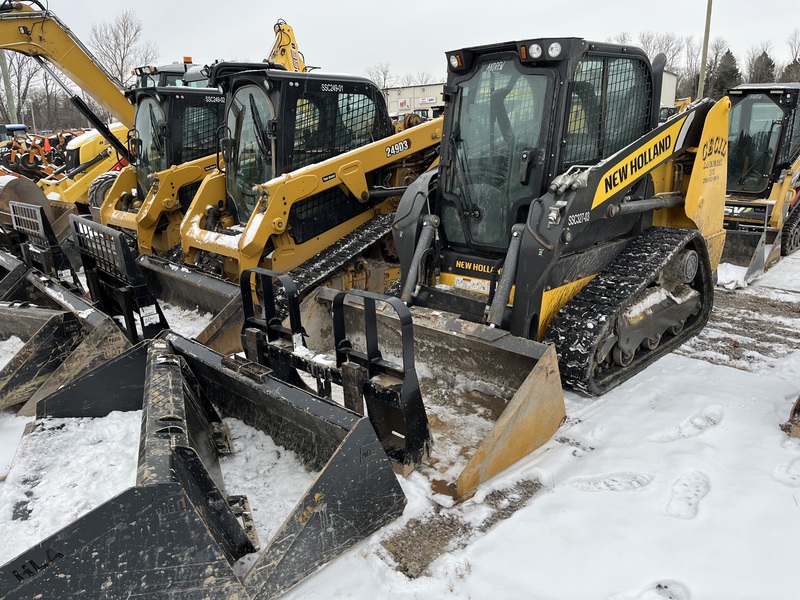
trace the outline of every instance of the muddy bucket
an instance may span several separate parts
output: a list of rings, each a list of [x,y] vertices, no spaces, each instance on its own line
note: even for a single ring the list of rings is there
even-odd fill
[[[70,453],[79,459],[86,447],[95,449],[97,477],[113,476],[124,466],[124,477],[84,512],[55,531],[48,531],[0,568],[0,598],[60,597],[255,598],[275,598],[365,537],[401,515],[406,499],[368,419],[272,378],[268,370],[243,359],[226,358],[173,333],[167,331],[158,338],[139,345],[52,394],[38,405],[37,430],[24,437],[2,493],[18,495],[17,514],[33,520],[41,507],[61,511],[61,506],[36,506],[38,489],[48,490],[48,469],[38,467],[33,482],[24,460],[47,453],[35,447],[38,434],[44,447],[79,430],[89,431],[89,445]],[[111,452],[102,450],[102,444],[132,437],[138,431],[139,441],[125,458],[115,452],[132,444],[120,444]],[[277,498],[268,496],[275,487],[293,498],[276,512]],[[266,455],[289,462],[288,472],[266,465]],[[108,473],[103,474],[103,456],[116,456]],[[4,541],[22,543],[27,539],[6,531]],[[226,428],[232,434],[234,454],[220,456],[228,451]],[[127,420],[126,433],[119,435],[111,425]],[[56,473],[76,472],[64,465],[50,470]],[[258,551],[253,529],[260,534],[263,549]],[[66,453],[55,451],[49,454],[62,458]]]
[[[274,332],[280,328],[275,324],[262,340],[264,361],[277,370],[281,361],[297,368],[303,368],[317,378],[344,379],[336,371],[353,366],[349,356],[355,354],[364,365],[394,363],[396,372],[414,372],[424,404],[424,423],[415,413],[401,422],[404,430],[395,429],[382,435],[384,427],[371,416],[383,444],[390,447],[390,436],[400,433],[405,440],[421,438],[420,427],[428,428],[432,442],[430,457],[423,457],[415,466],[432,480],[436,491],[461,499],[470,496],[478,485],[518,461],[550,439],[566,415],[555,350],[551,346],[512,336],[506,331],[448,317],[440,312],[418,308],[408,309],[396,298],[381,297],[364,292],[343,292],[319,287],[300,304],[299,315],[283,339],[304,337],[307,348],[281,351]],[[367,372],[360,387],[366,400],[366,413],[370,413],[369,400],[377,388]],[[411,341],[405,323],[413,321]],[[245,344],[249,357],[254,344]]]

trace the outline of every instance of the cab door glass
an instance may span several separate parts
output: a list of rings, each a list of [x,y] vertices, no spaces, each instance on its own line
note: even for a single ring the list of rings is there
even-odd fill
[[[240,220],[246,221],[254,210],[257,202],[257,195],[253,190],[255,185],[269,181],[273,176],[273,138],[268,133],[268,126],[274,118],[272,107],[264,91],[256,85],[248,85],[236,91],[230,105],[227,117],[227,128],[232,133],[234,141],[226,184],[228,196],[234,203]]]

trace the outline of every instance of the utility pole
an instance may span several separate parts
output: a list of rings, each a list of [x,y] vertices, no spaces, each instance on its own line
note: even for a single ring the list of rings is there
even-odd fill
[[[6,97],[9,121],[13,123],[19,122],[19,116],[17,112],[14,96],[12,90],[9,72],[6,58],[5,51],[0,50],[0,71],[2,71],[2,75]]]
[[[704,86],[708,49],[709,41],[710,25],[712,10],[712,0],[707,0],[707,11],[705,25],[705,29],[701,62],[698,86],[697,98],[703,98]]]

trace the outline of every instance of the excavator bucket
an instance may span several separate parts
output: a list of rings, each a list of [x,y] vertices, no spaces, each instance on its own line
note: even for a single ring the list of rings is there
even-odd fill
[[[0,407],[12,406],[25,402],[20,414],[33,414],[38,400],[84,372],[130,347],[122,331],[110,317],[96,310],[82,298],[60,284],[56,279],[26,265],[8,253],[0,252],[0,340],[17,339],[21,347],[0,372]]]
[[[266,368],[237,357],[225,357],[167,330],[157,338],[138,345],[57,391],[38,404],[36,426],[22,441],[5,486],[22,499],[15,512],[19,519],[49,519],[44,511],[64,512],[51,500],[39,497],[37,491],[47,487],[45,470],[31,471],[26,460],[46,454],[68,459],[69,451],[57,447],[73,430],[88,430],[98,421],[105,432],[115,431],[110,423],[134,419],[133,431],[140,431],[137,456],[131,447],[130,472],[100,499],[58,530],[46,533],[0,569],[0,598],[60,597],[275,598],[356,543],[403,514],[405,496],[368,419],[274,378]],[[116,434],[90,434],[102,469],[103,445],[113,443]],[[270,489],[293,490],[295,497],[284,504],[269,495]],[[283,461],[296,470],[280,480],[281,465],[269,466],[266,460]],[[258,443],[258,450],[237,464],[235,455]],[[279,447],[269,452],[258,436],[270,436]],[[249,502],[238,488],[251,481]],[[106,476],[117,478],[121,456]],[[234,454],[227,440],[233,432]]]
[[[721,262],[747,268],[743,281],[748,284],[781,258],[781,232],[768,226],[769,215],[767,205],[738,204],[734,201],[728,201],[726,205],[726,210],[734,210],[738,207],[747,212],[738,214],[746,214],[752,226],[739,228],[726,228],[726,237]]]
[[[341,292],[322,287],[311,293],[299,306],[290,282],[285,285],[290,327],[285,328],[265,296],[262,318],[255,317],[247,294],[242,295],[245,306],[245,351],[249,358],[270,366],[279,377],[288,378],[292,369],[301,369],[317,379],[318,389],[331,390],[331,383],[342,386],[346,406],[359,392],[381,441],[400,473],[416,467],[429,477],[437,491],[461,500],[472,495],[479,484],[518,461],[550,439],[565,417],[565,407],[554,347],[516,337],[502,330],[445,317],[437,311],[406,307],[399,299],[359,291]],[[279,274],[254,270],[246,275],[279,278]],[[350,404],[351,408],[363,413],[363,407]],[[335,348],[335,359],[325,355]],[[269,290],[271,286],[262,283],[258,288]]]

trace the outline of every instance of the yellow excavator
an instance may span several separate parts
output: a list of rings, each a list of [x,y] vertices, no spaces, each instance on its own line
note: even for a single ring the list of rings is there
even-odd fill
[[[800,248],[800,106],[800,83],[744,84],[728,91],[732,104],[730,123],[727,188],[728,194],[725,210],[726,243],[722,261],[746,268],[743,282],[748,283],[757,277],[783,256],[787,256]]]
[[[41,180],[39,185],[51,199],[87,204],[88,187],[96,176],[109,170],[122,159],[127,158],[127,149],[124,143],[128,131],[134,124],[134,109],[121,90],[121,86],[96,60],[91,53],[59,18],[38,1],[18,2],[4,0],[0,5],[0,49],[18,52],[33,58],[60,83],[60,77],[49,67],[54,65],[121,124],[110,132],[101,118],[96,116],[80,97],[67,90],[76,106],[102,135],[72,141],[68,148],[68,165],[65,171]]]

